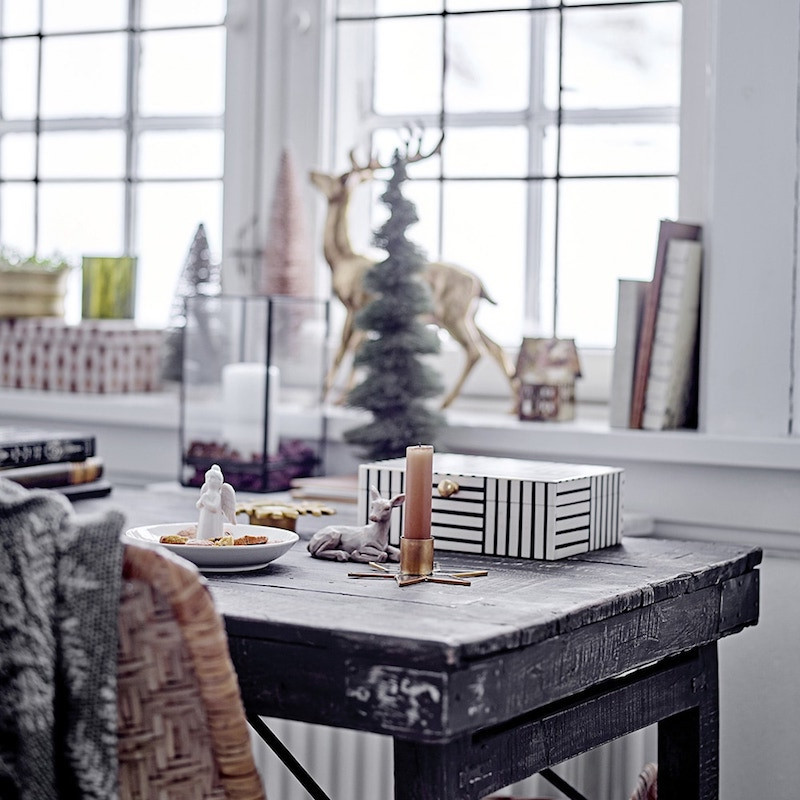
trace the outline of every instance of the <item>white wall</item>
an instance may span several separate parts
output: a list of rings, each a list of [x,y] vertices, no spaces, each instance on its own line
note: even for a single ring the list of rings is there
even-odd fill
[[[761,618],[759,624],[721,642],[719,648],[720,668],[720,797],[724,800],[796,800],[800,795],[798,788],[797,761],[800,750],[800,728],[796,714],[800,706],[800,682],[797,677],[800,660],[800,616],[797,611],[800,562],[799,558],[768,554],[761,567]]]

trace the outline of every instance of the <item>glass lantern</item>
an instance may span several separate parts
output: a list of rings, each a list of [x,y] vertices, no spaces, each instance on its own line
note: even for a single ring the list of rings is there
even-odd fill
[[[201,486],[208,467],[218,463],[227,481],[238,491],[260,492],[286,491],[294,478],[325,473],[326,418],[322,401],[329,330],[328,300],[282,296],[221,296],[198,296],[186,298],[186,322],[183,335],[180,430],[182,460],[180,481],[183,486]]]

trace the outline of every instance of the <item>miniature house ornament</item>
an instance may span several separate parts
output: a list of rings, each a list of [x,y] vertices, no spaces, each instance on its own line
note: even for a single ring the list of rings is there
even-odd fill
[[[205,481],[201,488],[201,493],[196,505],[200,511],[196,537],[200,539],[215,539],[223,536],[225,521],[235,525],[235,509],[236,505],[234,488],[229,484],[224,482],[223,474],[219,466],[214,463],[205,474]]]

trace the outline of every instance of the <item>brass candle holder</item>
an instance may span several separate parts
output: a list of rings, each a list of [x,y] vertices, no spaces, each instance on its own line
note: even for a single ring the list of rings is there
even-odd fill
[[[400,587],[426,582],[465,586],[471,585],[469,578],[487,576],[488,570],[453,571],[445,573],[437,568],[434,561],[434,538],[416,539],[401,537],[399,569],[393,569],[379,562],[369,562],[369,566],[378,572],[350,572],[347,577],[358,578],[386,578],[395,580]]]
[[[403,536],[400,540],[400,573],[418,576],[432,575],[434,568],[434,541],[432,537],[423,539],[414,539]]]

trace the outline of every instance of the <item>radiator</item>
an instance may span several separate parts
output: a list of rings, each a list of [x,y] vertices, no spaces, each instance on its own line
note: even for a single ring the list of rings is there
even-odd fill
[[[393,800],[393,760],[391,737],[270,718],[266,718],[265,722],[332,800]],[[647,762],[656,760],[656,730],[654,726],[596,749],[562,764],[554,769],[559,775],[592,800],[627,800],[635,784],[638,773]],[[254,752],[257,766],[263,778],[268,800],[308,800],[308,794],[272,751],[253,733]],[[501,796],[540,798],[564,797],[540,776],[535,776],[494,794]]]

